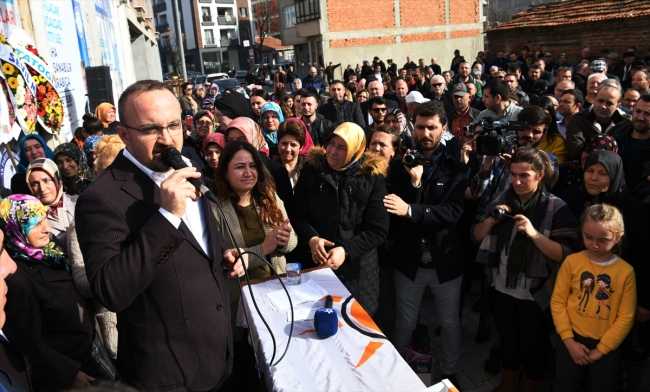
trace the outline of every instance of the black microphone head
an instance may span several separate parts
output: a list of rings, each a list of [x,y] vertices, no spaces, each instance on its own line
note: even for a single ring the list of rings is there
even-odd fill
[[[187,166],[183,160],[180,152],[176,148],[172,147],[167,147],[162,151],[161,156],[163,164],[170,167],[175,169],[179,169]]]

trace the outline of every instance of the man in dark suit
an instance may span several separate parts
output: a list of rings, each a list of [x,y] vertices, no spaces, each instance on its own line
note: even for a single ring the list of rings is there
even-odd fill
[[[121,124],[117,131],[126,146],[110,167],[87,188],[76,204],[76,227],[91,289],[96,299],[110,310],[117,313],[119,337],[117,363],[124,380],[143,390],[193,391],[216,391],[231,374],[233,353],[230,312],[224,269],[229,269],[228,276],[239,276],[244,273],[241,262],[234,263],[239,254],[228,246],[218,230],[208,199],[198,196],[195,189],[186,179],[199,178],[200,174],[193,166],[175,171],[162,162],[161,153],[167,147],[181,148],[183,140],[179,103],[166,85],[158,81],[147,80],[134,83],[123,92],[118,105]]]

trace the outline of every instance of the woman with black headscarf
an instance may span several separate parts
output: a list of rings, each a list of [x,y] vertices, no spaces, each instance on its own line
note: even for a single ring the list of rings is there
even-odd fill
[[[634,267],[636,277],[638,282],[650,282],[650,267],[647,260],[650,253],[650,248],[647,244],[649,236],[648,223],[650,217],[644,204],[630,193],[624,181],[623,162],[619,155],[613,152],[601,150],[589,155],[584,166],[584,183],[578,187],[574,187],[563,193],[561,197],[566,203],[576,218],[580,217],[587,206],[604,203],[617,207],[623,216],[625,229],[625,238],[623,252],[620,256]],[[637,284],[637,306],[639,313],[644,314],[650,311],[650,285],[644,284]]]
[[[76,144],[72,143],[63,143],[56,147],[53,153],[53,160],[57,165],[62,176],[64,192],[69,195],[78,195],[90,184],[93,177],[91,172],[87,164],[84,154]]]

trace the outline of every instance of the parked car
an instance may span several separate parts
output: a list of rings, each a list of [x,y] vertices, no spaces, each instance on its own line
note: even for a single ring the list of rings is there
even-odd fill
[[[240,84],[238,80],[234,78],[228,78],[224,79],[217,79],[212,82],[215,83],[219,86],[219,95],[222,95],[226,88],[229,88],[234,91],[236,88],[240,87]]]
[[[245,85],[246,83],[246,76],[248,71],[244,70],[238,70],[235,75],[235,79],[237,79],[241,85]]]
[[[206,75],[206,78],[207,82],[212,83],[216,81],[217,80],[224,79],[228,79],[230,78],[228,74],[226,73],[214,73]]]

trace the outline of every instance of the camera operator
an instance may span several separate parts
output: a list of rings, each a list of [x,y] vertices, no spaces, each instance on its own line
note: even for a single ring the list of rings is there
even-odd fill
[[[442,331],[442,352],[440,366],[444,378],[448,378],[457,386],[454,374],[459,370],[458,363],[460,355],[461,331],[458,311],[464,265],[459,261],[461,251],[455,227],[464,209],[464,194],[468,185],[469,167],[452,157],[450,151],[441,141],[447,127],[447,115],[442,105],[435,102],[425,102],[414,111],[414,138],[417,144],[416,148],[421,154],[408,150],[402,161],[394,161],[389,172],[389,182],[395,193],[384,197],[384,204],[390,214],[397,217],[391,220],[390,230],[394,239],[394,245],[389,253],[395,267],[396,305],[396,321],[392,340],[396,349],[403,355],[415,327],[423,292],[428,285],[434,294],[436,308]]]
[[[508,178],[512,178],[506,191],[496,194],[484,213],[477,215],[475,224],[470,231],[471,240],[481,244],[476,261],[487,266],[488,273],[489,301],[497,328],[501,335],[501,384],[495,391],[516,391],[521,366],[524,367],[523,391],[541,391],[546,365],[549,319],[544,313],[549,311],[551,294],[559,266],[566,256],[574,252],[577,242],[576,221],[566,204],[548,191],[554,170],[547,154],[535,147],[521,146],[513,155]]]
[[[493,195],[497,193],[505,190],[510,186],[511,182],[509,169],[511,154],[504,154],[488,156],[483,157],[483,163],[481,169],[474,177],[471,181],[470,188],[473,197],[482,199],[479,208],[478,213],[483,214],[485,205],[491,201]],[[549,126],[552,120],[550,115],[538,106],[530,106],[520,111],[517,117],[518,121],[526,122],[526,128],[522,131],[517,131],[517,141],[515,149],[525,146],[534,147],[538,146],[543,137],[545,137]],[[558,165],[557,158],[553,155],[546,152],[550,159],[555,173],[552,184],[557,180],[557,171]]]

